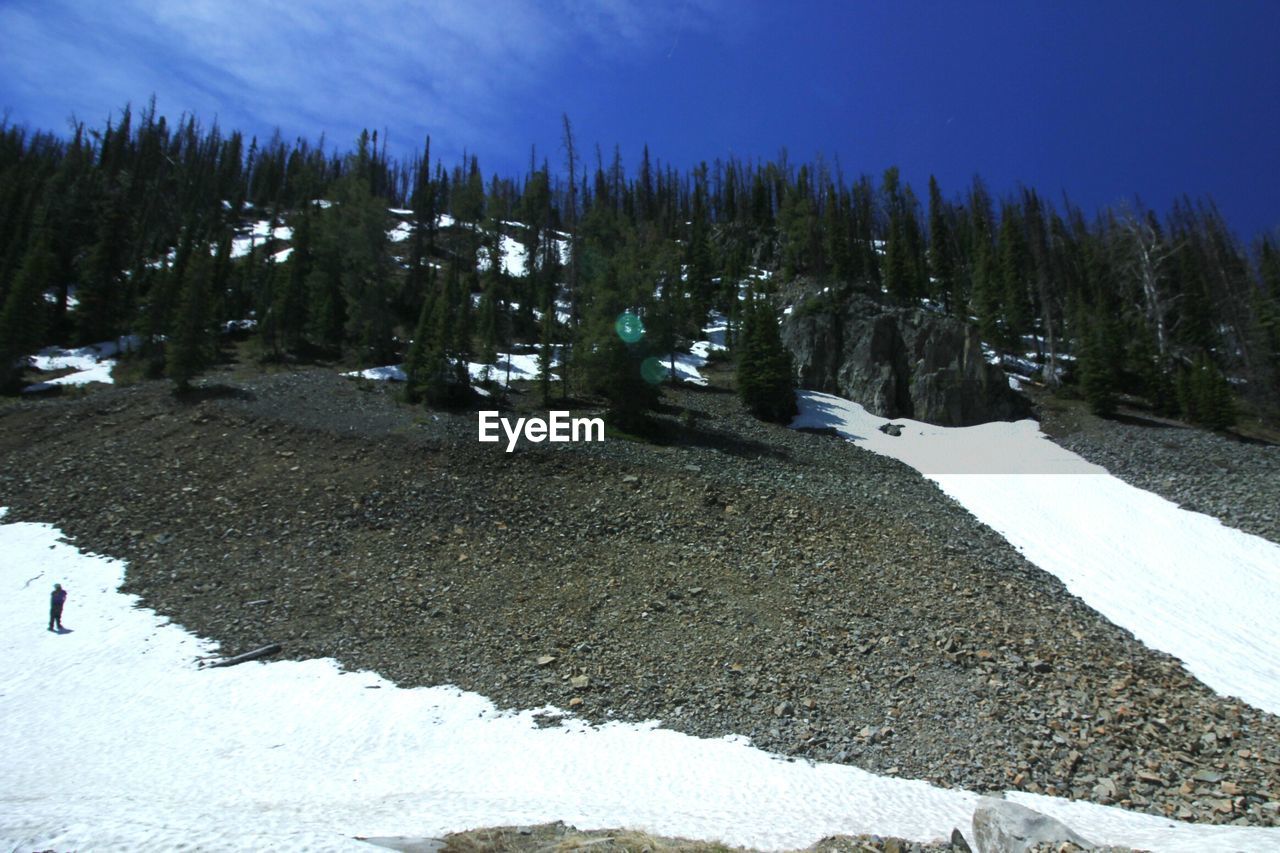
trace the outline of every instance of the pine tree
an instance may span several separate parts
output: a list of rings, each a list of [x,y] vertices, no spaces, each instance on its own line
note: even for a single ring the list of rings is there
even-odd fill
[[[447,306],[444,298],[437,293],[433,274],[428,274],[428,293],[423,303],[405,364],[406,380],[405,398],[412,403],[426,402],[431,405],[440,405],[447,402],[449,379],[447,346],[441,332],[447,329]]]
[[[880,255],[876,250],[874,225],[875,191],[869,178],[862,176],[852,188],[851,195],[850,214],[854,244],[853,259],[853,275],[860,277],[878,294],[881,281],[881,268]]]
[[[693,299],[689,312],[693,318],[704,318],[711,307],[713,287],[712,255],[709,243],[710,227],[707,208],[704,196],[705,164],[702,164],[702,179],[695,178],[695,184],[688,238],[685,255],[686,286]]]
[[[890,219],[886,243],[883,271],[883,282],[885,290],[891,298],[900,303],[905,303],[909,292],[909,281],[905,243],[901,220],[895,216]]]
[[[1094,414],[1101,416],[1108,417],[1114,414],[1118,403],[1116,387],[1117,379],[1114,366],[1106,357],[1105,333],[1097,328],[1092,328],[1088,333],[1079,356],[1080,381],[1085,398]]]
[[[816,235],[817,217],[812,195],[807,168],[801,167],[795,185],[787,185],[778,213],[778,228],[782,246],[782,259],[781,270],[784,281],[814,271],[814,243]]]
[[[277,263],[273,255],[268,255],[263,280],[263,284],[260,295],[260,307],[257,311],[257,315],[260,319],[256,329],[258,337],[265,351],[273,358],[279,358],[281,351],[281,330],[279,324],[279,316],[275,309],[281,290],[287,286],[288,273],[286,264]]]
[[[1258,264],[1258,278],[1250,293],[1251,332],[1259,364],[1265,368],[1259,371],[1261,380],[1253,390],[1253,397],[1264,408],[1280,415],[1280,254],[1268,239],[1264,239],[1259,247]]]
[[[643,432],[648,426],[648,414],[658,403],[660,388],[645,379],[642,367],[646,359],[657,355],[651,348],[652,331],[631,317],[625,341],[619,331],[619,321],[629,307],[619,268],[620,256],[591,267],[584,266],[584,316],[580,338],[571,355],[587,392],[604,398],[607,404],[606,419],[615,426],[627,432]],[[591,247],[587,246],[586,256],[591,258]]]
[[[554,336],[555,308],[550,289],[546,287],[543,291],[541,307],[542,316],[539,329],[538,372],[538,384],[541,404],[544,408],[549,406],[551,395],[551,373],[554,354]]]
[[[1179,394],[1185,416],[1188,421],[1216,430],[1224,430],[1236,424],[1237,412],[1229,382],[1213,362],[1203,353],[1199,353],[1194,361],[1190,370],[1184,374],[1179,384]]]
[[[901,210],[902,230],[906,260],[909,299],[913,301],[929,293],[929,273],[924,240],[918,215],[919,204],[909,184],[905,184],[903,188]]]
[[[738,392],[744,404],[757,418],[786,424],[794,417],[798,410],[795,398],[795,384],[790,355],[781,342],[776,317],[763,300],[753,300],[747,309],[742,335],[737,370]]]
[[[1031,317],[1027,283],[1029,260],[1026,242],[1021,219],[1014,204],[1004,206],[999,233],[999,275],[1003,309],[1003,345],[1017,352],[1021,352],[1021,337],[1029,330]]]
[[[477,325],[480,344],[478,359],[484,365],[487,379],[490,372],[490,368],[498,359],[497,347],[499,342],[498,317],[499,310],[497,300],[492,290],[486,289],[482,295],[478,309]]]
[[[301,348],[308,323],[307,281],[312,268],[312,215],[309,201],[294,221],[292,249],[287,262],[283,266],[282,280],[277,287],[271,310],[275,313],[280,342],[285,349],[295,353]]]
[[[660,353],[669,366],[670,378],[674,382],[677,375],[677,348],[680,338],[680,326],[682,318],[686,317],[691,313],[681,291],[681,284],[673,273],[668,273],[660,277],[660,296],[650,305],[646,315],[646,333],[655,349]]]
[[[129,244],[128,225],[129,212],[120,190],[111,188],[102,204],[97,227],[98,238],[85,256],[79,277],[81,284],[78,293],[78,304],[74,312],[79,341],[83,344],[92,344],[112,337],[120,332],[125,306],[123,296],[123,273],[128,264],[124,249]]]
[[[352,342],[359,359],[363,364],[385,364],[394,357],[392,298],[386,230],[387,216],[384,202],[372,194],[369,185],[349,175],[335,186],[337,216],[333,218],[330,238],[336,241],[339,264],[340,297],[344,306],[346,339]]]
[[[985,235],[979,234],[976,241],[975,251],[971,274],[971,295],[974,313],[976,317],[982,339],[993,346],[1002,346],[1004,339],[1004,330],[1000,320],[1001,316],[1001,306],[1000,289],[996,274],[992,248]]]
[[[890,297],[901,303],[907,302],[912,296],[913,284],[905,222],[904,205],[898,179],[898,169],[892,166],[884,173],[882,189],[888,224],[883,273],[883,286]]]
[[[606,421],[627,432],[644,432],[649,426],[648,414],[657,406],[660,395],[659,387],[645,378],[644,365],[646,359],[654,357],[646,336],[632,342],[624,341],[615,330],[620,311],[611,315],[609,308],[620,306],[615,293],[596,303],[584,325],[584,341],[578,359],[582,366],[582,374],[590,392],[604,398],[606,402]]]
[[[451,267],[449,281],[451,292],[449,296],[450,317],[449,355],[453,371],[453,380],[459,401],[470,397],[470,382],[469,365],[473,352],[474,313],[472,296],[477,277],[474,265],[470,266],[467,274],[463,275],[456,264]]]
[[[590,361],[590,370],[586,376],[594,393],[603,396],[607,402],[606,420],[620,429],[634,433],[645,431],[649,425],[648,413],[657,406],[660,393],[658,387],[645,379],[643,365],[649,351],[644,341],[629,345],[615,335],[605,335],[599,341]]]
[[[50,247],[47,231],[39,236],[26,254],[12,284],[0,305],[0,390],[10,390],[14,388],[25,366],[25,357],[37,348],[47,324],[45,292],[55,286],[57,261]]]
[[[951,313],[954,307],[955,293],[955,266],[950,231],[947,220],[945,206],[935,177],[931,176],[929,182],[930,245],[928,255],[930,272],[933,280],[932,291],[942,303],[945,312]]]
[[[846,191],[837,188],[834,183],[829,183],[827,190],[828,203],[825,208],[821,227],[824,243],[824,251],[830,265],[831,277],[837,281],[848,281],[858,272],[851,245],[851,222],[849,214],[849,204]]]
[[[308,340],[317,347],[335,353],[341,349],[346,318],[346,306],[343,294],[342,255],[338,236],[334,232],[332,211],[325,211],[317,221],[316,248],[306,279],[307,293],[306,326]]]
[[[1172,416],[1177,414],[1178,404],[1175,387],[1166,370],[1166,365],[1159,355],[1152,331],[1146,328],[1140,328],[1133,334],[1127,360],[1134,367],[1141,392],[1147,399],[1153,411],[1160,415]]]
[[[215,353],[216,338],[212,326],[209,306],[216,259],[210,259],[207,247],[198,247],[181,283],[181,290],[176,310],[165,347],[165,370],[168,377],[173,380],[179,392],[188,390],[191,380],[211,364]],[[229,241],[224,241],[218,254],[229,253]]]
[[[1115,312],[1105,307],[1094,307],[1092,311],[1077,299],[1073,305],[1073,327],[1077,329],[1080,342],[1077,366],[1081,390],[1092,411],[1101,416],[1108,417],[1114,414],[1117,408],[1121,382],[1120,367],[1124,357],[1123,335]]]
[[[413,213],[413,229],[409,241],[409,253],[405,260],[407,270],[402,280],[402,286],[398,300],[399,310],[406,324],[420,317],[422,307],[426,298],[429,260],[436,250],[437,216],[437,188],[430,176],[430,138],[426,142],[426,154],[416,161],[413,180],[413,187],[409,200]]]

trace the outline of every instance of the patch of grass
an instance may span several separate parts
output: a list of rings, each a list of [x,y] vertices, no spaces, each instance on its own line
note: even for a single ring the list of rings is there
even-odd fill
[[[120,359],[112,370],[112,376],[116,384],[123,387],[131,386],[155,378],[150,361],[140,356],[133,356]]]
[[[1236,426],[1230,431],[1246,441],[1259,442],[1270,444],[1280,444],[1280,411],[1268,411],[1253,405],[1248,401],[1237,397],[1236,402],[1238,414]]]
[[[827,294],[819,294],[808,298],[794,308],[793,311],[794,316],[798,318],[817,314],[826,313],[831,310],[831,301]]]

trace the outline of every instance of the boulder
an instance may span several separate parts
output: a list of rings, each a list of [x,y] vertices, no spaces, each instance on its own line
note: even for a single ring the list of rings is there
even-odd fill
[[[978,853],[1025,853],[1043,844],[1057,845],[1071,843],[1085,850],[1094,850],[1095,846],[1056,819],[1009,801],[992,797],[983,797],[973,815],[973,838]]]
[[[932,311],[887,306],[863,293],[845,291],[837,298],[827,294],[807,300],[783,319],[782,340],[792,354],[799,386],[851,398],[875,414],[890,418],[904,417],[947,426],[964,426],[995,420],[1014,420],[1031,416],[1029,401],[1011,388],[1000,366],[987,363],[975,324]]]

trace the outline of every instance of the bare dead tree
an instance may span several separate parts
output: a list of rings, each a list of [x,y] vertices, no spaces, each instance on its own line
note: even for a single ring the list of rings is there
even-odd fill
[[[569,116],[562,114],[563,126],[564,146],[566,150],[568,173],[567,219],[569,235],[569,260],[567,281],[568,291],[570,337],[576,340],[579,317],[578,286],[577,208],[576,191],[576,153]],[[569,379],[568,354],[561,358],[562,383],[565,397],[569,397]]]
[[[1162,360],[1168,357],[1169,341],[1167,319],[1172,300],[1167,298],[1163,284],[1165,266],[1176,251],[1177,246],[1165,240],[1150,217],[1143,217],[1132,212],[1123,212],[1118,223],[1125,238],[1122,249],[1121,266],[1139,285],[1141,292],[1141,303],[1138,307],[1144,315],[1149,326],[1155,331],[1158,354]]]

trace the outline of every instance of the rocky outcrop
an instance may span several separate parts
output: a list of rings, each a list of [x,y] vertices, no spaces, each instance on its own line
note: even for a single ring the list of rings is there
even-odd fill
[[[960,319],[925,310],[888,307],[863,294],[851,293],[838,300],[819,296],[801,304],[783,319],[782,339],[792,354],[799,385],[852,399],[881,417],[904,417],[949,426],[964,426],[995,420],[1014,420],[1030,416],[1030,405],[1024,397],[1012,389],[1000,368],[985,361],[976,327]]]
[[[1067,849],[1093,850],[1095,846],[1060,821],[1015,803],[1001,799],[986,797],[981,800],[973,816],[973,835],[978,853],[1025,853],[1046,844],[1057,850],[1059,845],[1071,845]]]

